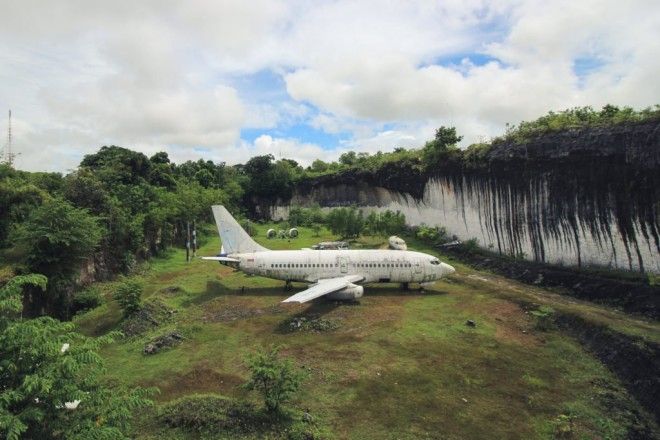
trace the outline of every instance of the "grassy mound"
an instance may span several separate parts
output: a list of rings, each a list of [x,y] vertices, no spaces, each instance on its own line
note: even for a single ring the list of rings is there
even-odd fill
[[[202,438],[226,439],[245,438],[298,439],[314,440],[321,437],[310,416],[293,412],[286,412],[270,414],[250,403],[237,401],[220,395],[208,394],[204,395],[192,395],[173,401],[162,406],[158,416],[159,420],[170,428],[177,429],[193,434]]]

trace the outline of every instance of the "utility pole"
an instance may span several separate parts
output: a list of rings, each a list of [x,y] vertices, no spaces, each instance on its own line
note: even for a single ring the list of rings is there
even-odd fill
[[[192,222],[192,256],[196,258],[197,246],[197,237],[196,222],[194,219]]]
[[[191,240],[191,236],[190,223],[188,220],[186,223],[186,261],[190,263],[190,256]]]

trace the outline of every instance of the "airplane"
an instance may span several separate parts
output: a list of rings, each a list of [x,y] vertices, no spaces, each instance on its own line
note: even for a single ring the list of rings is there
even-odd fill
[[[312,283],[310,287],[282,301],[284,303],[303,303],[323,296],[336,300],[355,300],[363,297],[364,289],[360,284],[386,282],[408,283],[415,282],[426,285],[455,272],[454,267],[440,261],[437,257],[420,252],[397,250],[269,250],[255,242],[238,223],[223,205],[213,205],[212,209],[222,244],[221,252],[219,256],[202,257],[202,259],[215,261],[235,267],[247,274],[262,276],[285,281],[287,287],[294,281]]]

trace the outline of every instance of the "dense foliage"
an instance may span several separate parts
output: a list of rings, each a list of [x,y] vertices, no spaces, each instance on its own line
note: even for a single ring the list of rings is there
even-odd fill
[[[28,275],[13,278],[0,289],[0,436],[12,440],[21,438],[48,439],[80,439],[97,438],[122,439],[126,437],[133,411],[142,406],[150,404],[148,397],[150,391],[141,389],[126,392],[116,388],[111,391],[99,382],[99,376],[103,369],[103,362],[97,352],[101,346],[112,341],[116,335],[111,334],[98,338],[89,338],[76,331],[73,324],[63,322],[47,317],[25,319],[21,317],[23,288],[28,285],[41,289],[46,289],[46,278],[41,275]]]
[[[368,215],[365,221],[365,230],[371,235],[376,235],[385,236],[398,234],[404,231],[406,224],[405,215],[399,211],[394,212],[390,210],[385,211],[380,213],[372,212]]]
[[[551,111],[547,114],[533,121],[523,121],[516,125],[507,124],[506,134],[499,140],[514,141],[520,143],[540,135],[556,131],[581,128],[592,126],[614,125],[626,122],[638,122],[660,118],[660,105],[637,111],[630,107],[619,107],[607,104],[599,111],[589,106],[573,108],[557,112]]]
[[[355,207],[348,208],[337,208],[332,210],[326,217],[326,223],[333,234],[341,236],[343,238],[355,238],[360,236],[363,231],[365,223],[363,212]]]
[[[46,275],[50,281],[45,297],[35,293],[31,303],[32,311],[41,314],[48,308],[52,310],[67,310],[69,300],[68,293],[81,265],[97,248],[104,231],[98,224],[98,219],[90,215],[86,209],[76,208],[66,201],[59,198],[51,198],[33,210],[26,220],[14,229],[11,237],[24,254],[24,260],[28,271]]]
[[[150,158],[141,153],[114,146],[102,147],[97,153],[85,156],[78,169],[65,176],[55,173],[30,173],[15,170],[5,164],[0,166],[0,249],[20,271],[44,273],[50,280],[47,294],[28,289],[26,311],[31,317],[45,313],[66,319],[74,311],[85,307],[72,302],[78,285],[130,272],[138,261],[159,253],[173,244],[185,244],[187,224],[193,221],[203,224],[212,220],[210,205],[223,203],[235,212],[244,197],[245,174],[237,168],[202,160],[175,165],[170,162],[166,153],[158,153]]]

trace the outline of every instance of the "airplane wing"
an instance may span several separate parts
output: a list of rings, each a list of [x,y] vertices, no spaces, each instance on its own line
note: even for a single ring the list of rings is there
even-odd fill
[[[281,302],[294,302],[303,303],[322,296],[331,293],[341,290],[349,286],[350,284],[364,280],[364,277],[360,275],[350,275],[342,277],[318,280],[318,282],[311,287],[296,294]]]
[[[213,256],[209,256],[207,257],[201,257],[201,259],[205,260],[209,260],[223,262],[229,262],[238,263],[241,261],[238,259],[233,258],[229,257]]]

